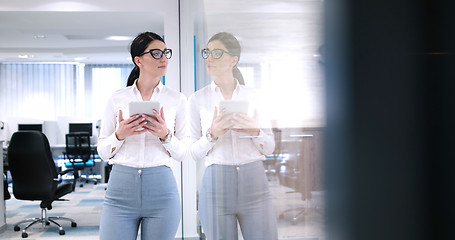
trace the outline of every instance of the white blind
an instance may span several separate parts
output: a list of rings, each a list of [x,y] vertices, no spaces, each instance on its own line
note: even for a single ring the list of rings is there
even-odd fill
[[[56,63],[49,64],[35,63],[0,63],[0,120],[5,121],[11,117],[40,119],[45,120],[54,120],[61,116],[71,116],[89,118],[95,120],[100,119],[105,106],[107,99],[113,91],[126,86],[126,82],[133,65],[131,64],[102,64],[92,65]]]
[[[128,77],[130,73],[134,66],[133,64],[105,64],[101,65],[86,65],[85,68],[86,87],[86,91],[90,97],[90,102],[86,109],[89,115],[94,119],[101,119],[104,112],[107,101],[113,92],[121,88],[126,87]]]
[[[9,117],[21,117],[41,119],[54,119],[60,115],[74,115],[77,103],[76,99],[77,75],[77,65],[73,64],[48,64],[6,63],[0,63],[0,120],[5,120]]]

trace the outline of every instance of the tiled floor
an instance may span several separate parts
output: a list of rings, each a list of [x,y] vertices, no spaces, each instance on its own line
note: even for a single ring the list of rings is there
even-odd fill
[[[62,216],[74,218],[78,224],[77,228],[71,228],[69,222],[61,221],[66,233],[65,235],[59,235],[57,228],[52,226],[44,229],[39,225],[31,228],[27,231],[30,236],[26,239],[54,240],[58,239],[71,240],[75,239],[94,240],[98,240],[99,222],[105,190],[105,184],[85,184],[83,188],[77,188],[75,192],[64,197],[70,201],[54,202],[52,210],[47,213],[51,216]],[[307,212],[302,218],[293,224],[290,221],[294,212],[286,213],[283,218],[278,219],[279,240],[325,240],[323,214],[320,207],[322,205],[321,201],[314,200],[310,202],[303,202],[300,198],[299,193],[293,193],[291,189],[281,186],[276,179],[272,178],[270,182],[270,188],[274,197],[274,201],[278,217],[284,211],[291,208],[304,206],[308,207]],[[8,225],[6,231],[0,234],[0,239],[21,239],[21,233],[13,231],[13,223],[22,220],[26,218],[35,217],[40,214],[39,206],[40,202],[19,201],[13,198],[6,201],[6,216]]]

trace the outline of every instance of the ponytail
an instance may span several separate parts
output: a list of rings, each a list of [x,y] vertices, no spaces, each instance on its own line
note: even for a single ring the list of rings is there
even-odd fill
[[[139,77],[139,73],[140,69],[135,65],[135,66],[132,70],[128,78],[127,83],[127,87],[133,85],[135,80]]]
[[[241,47],[239,42],[236,37],[232,34],[227,32],[219,32],[211,37],[208,42],[210,43],[211,42],[217,40],[221,42],[227,49],[229,53],[229,55],[238,57],[238,60],[240,60]],[[232,70],[233,75],[238,81],[240,85],[245,85],[244,79],[243,76],[237,66],[234,66]]]
[[[242,74],[238,68],[239,67],[235,66],[232,71],[233,73],[234,78],[237,79],[240,85],[245,85],[245,82]]]
[[[128,78],[127,83],[127,87],[133,85],[135,81],[135,80],[139,78],[140,69],[138,67],[134,62],[134,57],[142,55],[147,47],[152,41],[157,40],[162,42],[165,43],[163,38],[157,34],[153,32],[144,32],[142,33],[141,33],[134,39],[130,45],[130,50],[131,58],[135,66],[132,70]]]

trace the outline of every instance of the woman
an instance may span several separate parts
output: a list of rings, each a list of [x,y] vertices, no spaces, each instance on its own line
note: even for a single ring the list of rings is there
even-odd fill
[[[141,239],[174,239],[180,221],[180,202],[175,179],[171,169],[172,161],[184,159],[187,147],[178,139],[185,136],[186,110],[186,98],[181,93],[166,87],[161,83],[160,78],[165,75],[169,59],[172,55],[172,49],[167,49],[163,39],[157,34],[150,32],[145,32],[138,35],[131,44],[130,49],[131,56],[135,66],[128,79],[127,87],[114,92],[108,102],[102,121],[100,134],[97,147],[100,157],[104,160],[108,160],[112,167],[105,197],[100,224],[100,240],[118,240],[136,239],[141,224]],[[132,101],[158,101],[162,107],[159,112],[154,111],[154,117],[144,114],[128,115],[128,104]]]
[[[238,236],[237,224],[239,224],[245,240],[260,239],[260,240],[277,239],[276,217],[262,161],[266,156],[274,151],[274,137],[270,128],[261,128],[258,119],[261,119],[257,110],[252,117],[245,113],[228,113],[224,110],[217,107],[222,100],[249,100],[251,107],[255,108],[252,100],[257,99],[253,90],[242,85],[243,79],[240,72],[236,66],[240,56],[240,45],[236,38],[230,33],[221,32],[213,36],[207,44],[207,48],[202,50],[202,55],[205,60],[206,68],[213,81],[207,86],[194,93],[189,99],[190,121],[191,136],[194,142],[191,146],[191,153],[194,159],[205,159],[205,168],[199,199],[199,216],[204,231],[208,240],[215,240],[224,239],[235,240]]]

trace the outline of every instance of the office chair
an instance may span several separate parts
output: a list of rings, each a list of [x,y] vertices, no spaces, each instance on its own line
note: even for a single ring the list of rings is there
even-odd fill
[[[296,214],[292,216],[290,223],[293,225],[297,224],[300,218],[311,211],[319,212],[313,198],[313,194],[317,194],[314,190],[321,190],[322,188],[321,176],[317,174],[318,169],[317,169],[321,156],[319,155],[320,147],[320,143],[321,129],[307,128],[309,129],[299,129],[291,130],[294,132],[289,136],[294,139],[289,142],[293,145],[289,146],[291,158],[287,161],[283,161],[279,173],[280,184],[287,186],[293,189],[293,192],[300,193],[300,197],[304,202],[304,206],[286,210],[279,215],[280,218],[284,218],[284,215],[288,212],[296,212]],[[313,205],[309,203],[312,201]]]
[[[95,186],[97,183],[97,179],[90,178],[86,177],[81,177],[81,171],[87,168],[93,167],[95,163],[95,154],[91,147],[90,138],[90,134],[83,132],[75,132],[66,134],[66,146],[64,154],[65,159],[69,161],[64,166],[68,168],[65,172],[73,172],[74,178],[74,187],[77,180],[84,180],[88,183],[90,181],[94,182]],[[83,187],[82,182],[79,187]]]
[[[281,163],[280,169],[278,175],[279,173],[279,181],[281,185],[288,187],[294,190],[286,193],[302,193],[302,200],[305,200],[303,196],[302,186],[303,176],[303,171],[301,171],[299,165],[301,165],[301,159],[291,159]],[[297,212],[291,217],[290,224],[295,225],[299,220],[306,212],[307,206],[302,206],[284,210],[279,216],[280,219],[283,219],[286,214],[290,212]]]
[[[8,149],[8,159],[9,167],[12,178],[12,182],[13,194],[16,199],[22,200],[41,201],[41,217],[27,219],[14,224],[14,231],[20,231],[19,224],[30,222],[22,231],[22,238],[28,238],[27,229],[37,223],[42,223],[43,227],[46,225],[55,224],[59,229],[59,234],[64,236],[65,232],[62,227],[56,220],[66,220],[71,222],[71,227],[76,227],[77,225],[73,219],[62,217],[51,217],[47,215],[47,210],[51,210],[53,201],[62,201],[61,197],[73,191],[73,187],[71,182],[65,182],[59,183],[59,175],[52,156],[48,140],[43,133],[36,131],[19,131],[12,135]]]
[[[282,130],[278,128],[273,128],[272,130],[274,135],[275,147],[274,152],[270,155],[266,156],[266,158],[263,162],[266,174],[269,181],[271,180],[270,176],[272,175],[276,175],[279,169],[279,163],[281,160],[281,140]]]
[[[287,148],[289,156],[286,160],[280,162],[279,170],[278,171],[279,181],[281,185],[291,188],[293,191],[287,193],[301,193],[301,199],[305,201],[306,200],[305,191],[304,167],[305,155],[304,151],[307,151],[308,149],[303,140],[303,138],[294,138],[294,140],[288,142]],[[280,219],[283,219],[286,214],[291,212],[295,213],[291,218],[290,223],[293,225],[297,224],[300,218],[306,214],[308,209],[307,205],[300,207],[296,207],[283,211],[279,216]]]

